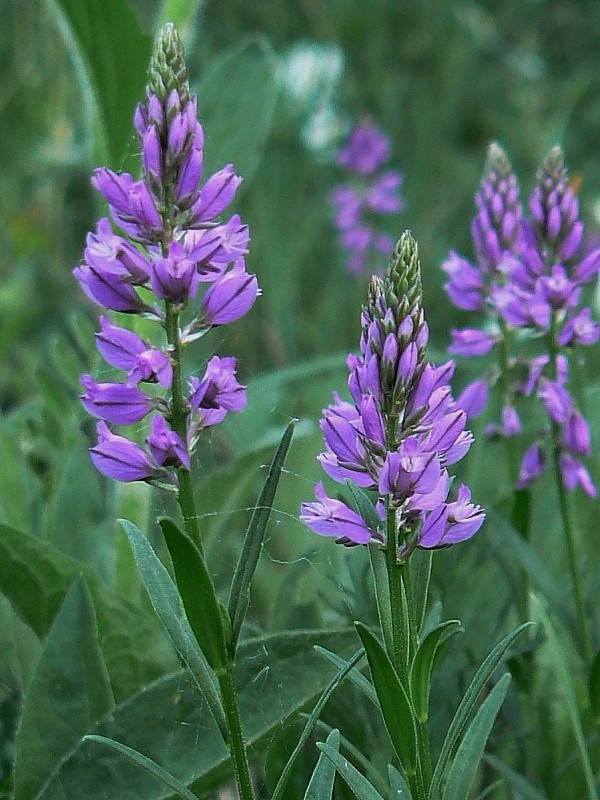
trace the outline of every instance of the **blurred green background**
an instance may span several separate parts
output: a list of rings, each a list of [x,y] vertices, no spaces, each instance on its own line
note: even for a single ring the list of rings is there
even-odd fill
[[[234,207],[250,225],[252,239],[247,268],[258,275],[263,294],[247,318],[199,343],[187,367],[199,371],[213,352],[236,355],[249,390],[249,408],[208,436],[197,457],[198,499],[209,562],[219,585],[226,583],[264,468],[287,420],[298,417],[298,433],[279,492],[252,607],[254,622],[262,627],[305,626],[372,615],[364,555],[315,538],[295,519],[301,499],[310,499],[319,470],[314,457],[322,447],[317,419],[332,390],[345,387],[344,355],[357,344],[366,280],[348,275],[332,229],[328,193],[343,178],[332,157],[351,124],[368,115],[392,138],[391,165],[403,171],[406,208],[388,221],[391,236],[411,228],[421,246],[427,318],[431,329],[433,358],[440,360],[459,316],[445,298],[439,264],[451,246],[471,257],[469,229],[473,200],[488,143],[495,138],[506,148],[527,192],[533,184],[536,167],[551,144],[562,143],[572,175],[581,176],[581,212],[591,231],[600,226],[600,6],[596,0],[512,0],[480,2],[441,0],[224,0],[220,2],[117,0],[0,0],[0,520],[92,567],[104,586],[135,603],[143,602],[131,558],[113,520],[124,515],[158,536],[153,522],[165,499],[144,485],[118,486],[95,473],[86,454],[95,434],[77,399],[81,371],[102,375],[92,340],[99,310],[87,303],[70,273],[82,254],[85,235],[103,211],[88,182],[93,167],[103,164],[135,171],[138,163],[131,123],[135,103],[142,95],[151,41],[160,22],[175,20],[186,43],[191,80],[205,128],[207,170],[232,160],[245,180]],[[446,687],[443,709],[455,702],[462,672],[508,627],[516,558],[509,532],[490,524],[471,543],[438,556],[434,590],[450,614],[461,616],[469,631],[455,660],[455,684]],[[569,590],[564,578],[552,490],[542,482],[536,491],[542,503],[534,521],[534,549],[543,554],[558,604]],[[461,471],[472,484],[476,500],[491,509],[508,491],[501,452],[480,440]],[[11,688],[23,686],[39,644],[2,602],[7,609],[2,636],[8,648],[1,681]],[[599,358],[591,362],[588,403],[598,402]],[[592,536],[585,538],[591,578],[600,574]],[[581,503],[581,513],[591,531],[595,507]],[[457,387],[480,367],[469,365],[458,370]],[[12,694],[1,712],[9,730]],[[590,584],[590,599],[598,595],[597,576]]]

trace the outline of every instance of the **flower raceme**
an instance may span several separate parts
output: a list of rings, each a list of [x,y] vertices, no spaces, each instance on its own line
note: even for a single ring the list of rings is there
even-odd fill
[[[190,95],[182,46],[173,25],[166,25],[159,37],[150,68],[146,99],[135,109],[134,122],[141,151],[142,179],[103,168],[96,169],[91,183],[108,204],[110,218],[102,218],[87,238],[83,261],[73,272],[85,294],[96,304],[111,311],[148,317],[162,327],[163,347],[156,347],[128,329],[114,324],[105,315],[100,317],[101,330],[96,334],[97,349],[110,366],[125,373],[124,382],[98,383],[89,375],[82,376],[84,408],[98,420],[98,444],[90,450],[93,463],[101,473],[120,481],[144,480],[177,485],[177,476],[170,469],[190,469],[190,453],[201,429],[219,423],[229,411],[240,411],[246,404],[245,388],[236,381],[236,358],[211,358],[203,378],[191,377],[188,388],[182,385],[181,349],[213,327],[236,321],[250,309],[259,293],[256,277],[246,272],[244,258],[249,240],[248,228],[236,214],[221,222],[220,217],[233,200],[241,180],[230,163],[202,182],[204,131],[197,118],[196,98]],[[132,425],[154,411],[146,448],[112,432],[108,425]],[[185,314],[187,325],[180,330],[180,318]],[[156,386],[150,396],[142,387]],[[199,302],[196,298],[202,287],[206,287]]]
[[[498,352],[499,367],[491,376],[492,383],[502,377],[504,389],[500,424],[488,425],[486,433],[507,437],[519,435],[522,429],[515,404],[520,396],[536,395],[548,418],[549,426],[525,452],[518,475],[514,475],[518,489],[527,486],[543,471],[546,461],[545,448],[549,435],[558,451],[563,484],[569,491],[579,484],[590,497],[597,493],[581,457],[589,455],[589,450],[576,447],[566,428],[575,417],[583,437],[589,441],[587,426],[568,387],[568,359],[577,347],[593,345],[600,339],[600,325],[592,319],[589,307],[581,305],[584,287],[594,281],[600,269],[600,249],[586,242],[577,197],[569,182],[561,148],[553,147],[538,171],[535,186],[529,198],[529,219],[525,214],[519,199],[519,184],[501,147],[492,143],[479,190],[475,195],[476,212],[471,229],[476,261],[472,263],[452,250],[441,266],[448,278],[445,288],[452,304],[464,311],[486,313],[486,323],[483,329],[471,327],[452,331],[451,354],[472,357]],[[479,380],[458,399],[471,418],[482,411],[487,399],[487,383]],[[546,353],[529,356],[525,347],[534,340],[542,343]]]
[[[484,511],[472,502],[466,486],[459,487],[456,500],[448,502],[451,479],[447,468],[466,454],[473,440],[472,434],[465,429],[467,414],[453,399],[448,382],[455,368],[452,360],[438,368],[425,360],[428,332],[423,313],[419,263],[416,243],[408,231],[402,236],[393,254],[389,271],[385,278],[372,277],[367,300],[361,316],[360,354],[348,356],[350,403],[333,394],[333,402],[323,413],[321,424],[326,447],[319,460],[325,472],[339,484],[348,480],[376,495],[375,509],[383,523],[385,512],[392,513],[401,536],[400,556],[405,558],[414,547],[434,548],[467,539],[478,530],[484,519]],[[334,537],[343,544],[385,543],[385,525],[374,525],[341,500],[328,497],[320,482],[315,489],[316,501],[302,504],[301,518],[315,533]]]
[[[378,264],[382,257],[388,260],[393,248],[393,241],[384,233],[378,230],[375,224],[376,217],[400,211],[404,205],[399,193],[403,175],[393,169],[376,174],[389,157],[390,147],[388,138],[372,123],[362,122],[351,131],[345,143],[336,154],[337,163],[347,171],[354,179],[351,184],[338,186],[332,193],[331,200],[334,211],[334,224],[339,233],[339,241],[342,248],[348,252],[347,269],[354,274],[365,273],[373,261]]]

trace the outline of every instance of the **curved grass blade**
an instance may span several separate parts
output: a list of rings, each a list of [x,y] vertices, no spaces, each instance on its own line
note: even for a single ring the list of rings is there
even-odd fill
[[[396,752],[407,774],[415,774],[417,762],[417,734],[414,713],[409,699],[387,654],[375,636],[362,623],[356,623],[356,627],[366,652],[374,685],[385,724]]]
[[[213,583],[201,553],[192,540],[169,518],[160,518],[159,523],[173,563],[178,589],[181,595],[188,620],[196,638],[209,664],[218,676],[226,671],[227,653],[221,614]]]
[[[484,750],[495,720],[506,695],[511,678],[507,672],[501,678],[481,705],[474,717],[458,749],[449,771],[446,786],[441,800],[464,800],[469,796]]]
[[[333,692],[342,681],[359,662],[364,655],[363,651],[361,650],[354,655],[334,677],[325,689],[318,700],[313,709],[298,741],[283,770],[270,800],[280,800],[286,787],[293,768],[302,749],[308,740],[329,698]]]
[[[426,722],[428,718],[429,693],[432,673],[441,647],[449,638],[462,630],[460,620],[449,620],[439,625],[430,632],[421,643],[415,655],[410,674],[410,687],[411,697],[417,718],[420,722]]]
[[[332,796],[336,772],[335,764],[323,753],[321,753],[311,777],[304,796],[304,800],[331,800]],[[339,753],[341,737],[338,729],[333,729],[327,737],[326,744]]]
[[[174,583],[145,536],[137,527],[127,520],[119,520],[129,540],[135,560],[154,609],[182,659],[189,668],[199,689],[204,696],[224,738],[227,739],[228,731],[226,720],[215,678],[204,654],[198,644],[185,613],[182,599]]]
[[[172,790],[178,793],[183,800],[197,800],[197,797],[189,789],[170,773],[151,759],[134,749],[115,740],[103,736],[92,734],[84,736],[84,741],[90,741],[113,749],[133,763],[143,769]]]
[[[566,703],[577,745],[586,783],[589,800],[598,800],[599,797],[581,720],[579,713],[575,692],[568,668],[563,655],[563,650],[557,634],[539,598],[532,594],[531,596],[532,606],[539,618],[546,634],[558,676],[562,696]]]
[[[327,744],[319,742],[317,746],[335,766],[337,771],[346,783],[358,800],[384,800],[381,796],[367,779],[345,758],[338,752]]]
[[[376,692],[371,682],[355,667],[348,674],[349,679],[354,683],[356,687],[360,689],[366,697],[374,703],[378,707],[378,701]],[[339,669],[344,668],[346,662],[340,657],[323,647],[316,645],[314,650],[328,660],[332,664]]]
[[[512,643],[521,632],[532,625],[532,623],[524,623],[501,640],[492,650],[480,666],[465,693],[450,724],[439,755],[433,774],[428,798],[438,798],[441,780],[449,761],[450,757],[482,690]]]
[[[257,566],[264,539],[266,528],[271,512],[284,461],[291,443],[295,424],[293,420],[287,427],[272,462],[264,485],[251,517],[245,536],[244,542],[233,577],[228,604],[228,611],[232,625],[232,647],[235,648],[241,627],[249,602],[249,592],[251,581]]]

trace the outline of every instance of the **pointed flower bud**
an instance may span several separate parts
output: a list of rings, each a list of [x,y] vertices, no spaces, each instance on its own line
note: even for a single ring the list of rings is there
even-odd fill
[[[118,383],[96,383],[90,375],[82,375],[80,379],[85,391],[81,398],[84,407],[88,413],[95,417],[114,424],[125,425],[136,423],[149,413],[156,403],[138,389]]]
[[[165,473],[141,447],[124,437],[113,434],[105,422],[101,421],[97,424],[98,438],[98,443],[90,449],[90,456],[95,468],[104,475],[112,479],[123,482],[142,481],[168,477]]]

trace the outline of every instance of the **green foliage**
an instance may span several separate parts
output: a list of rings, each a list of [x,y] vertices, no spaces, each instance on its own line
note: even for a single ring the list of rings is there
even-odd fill
[[[325,753],[321,753],[311,777],[304,796],[304,800],[331,800],[332,796],[336,772],[335,765],[326,755]],[[338,730],[334,728],[327,738],[326,743],[332,750],[339,752],[340,740],[340,734]]]

